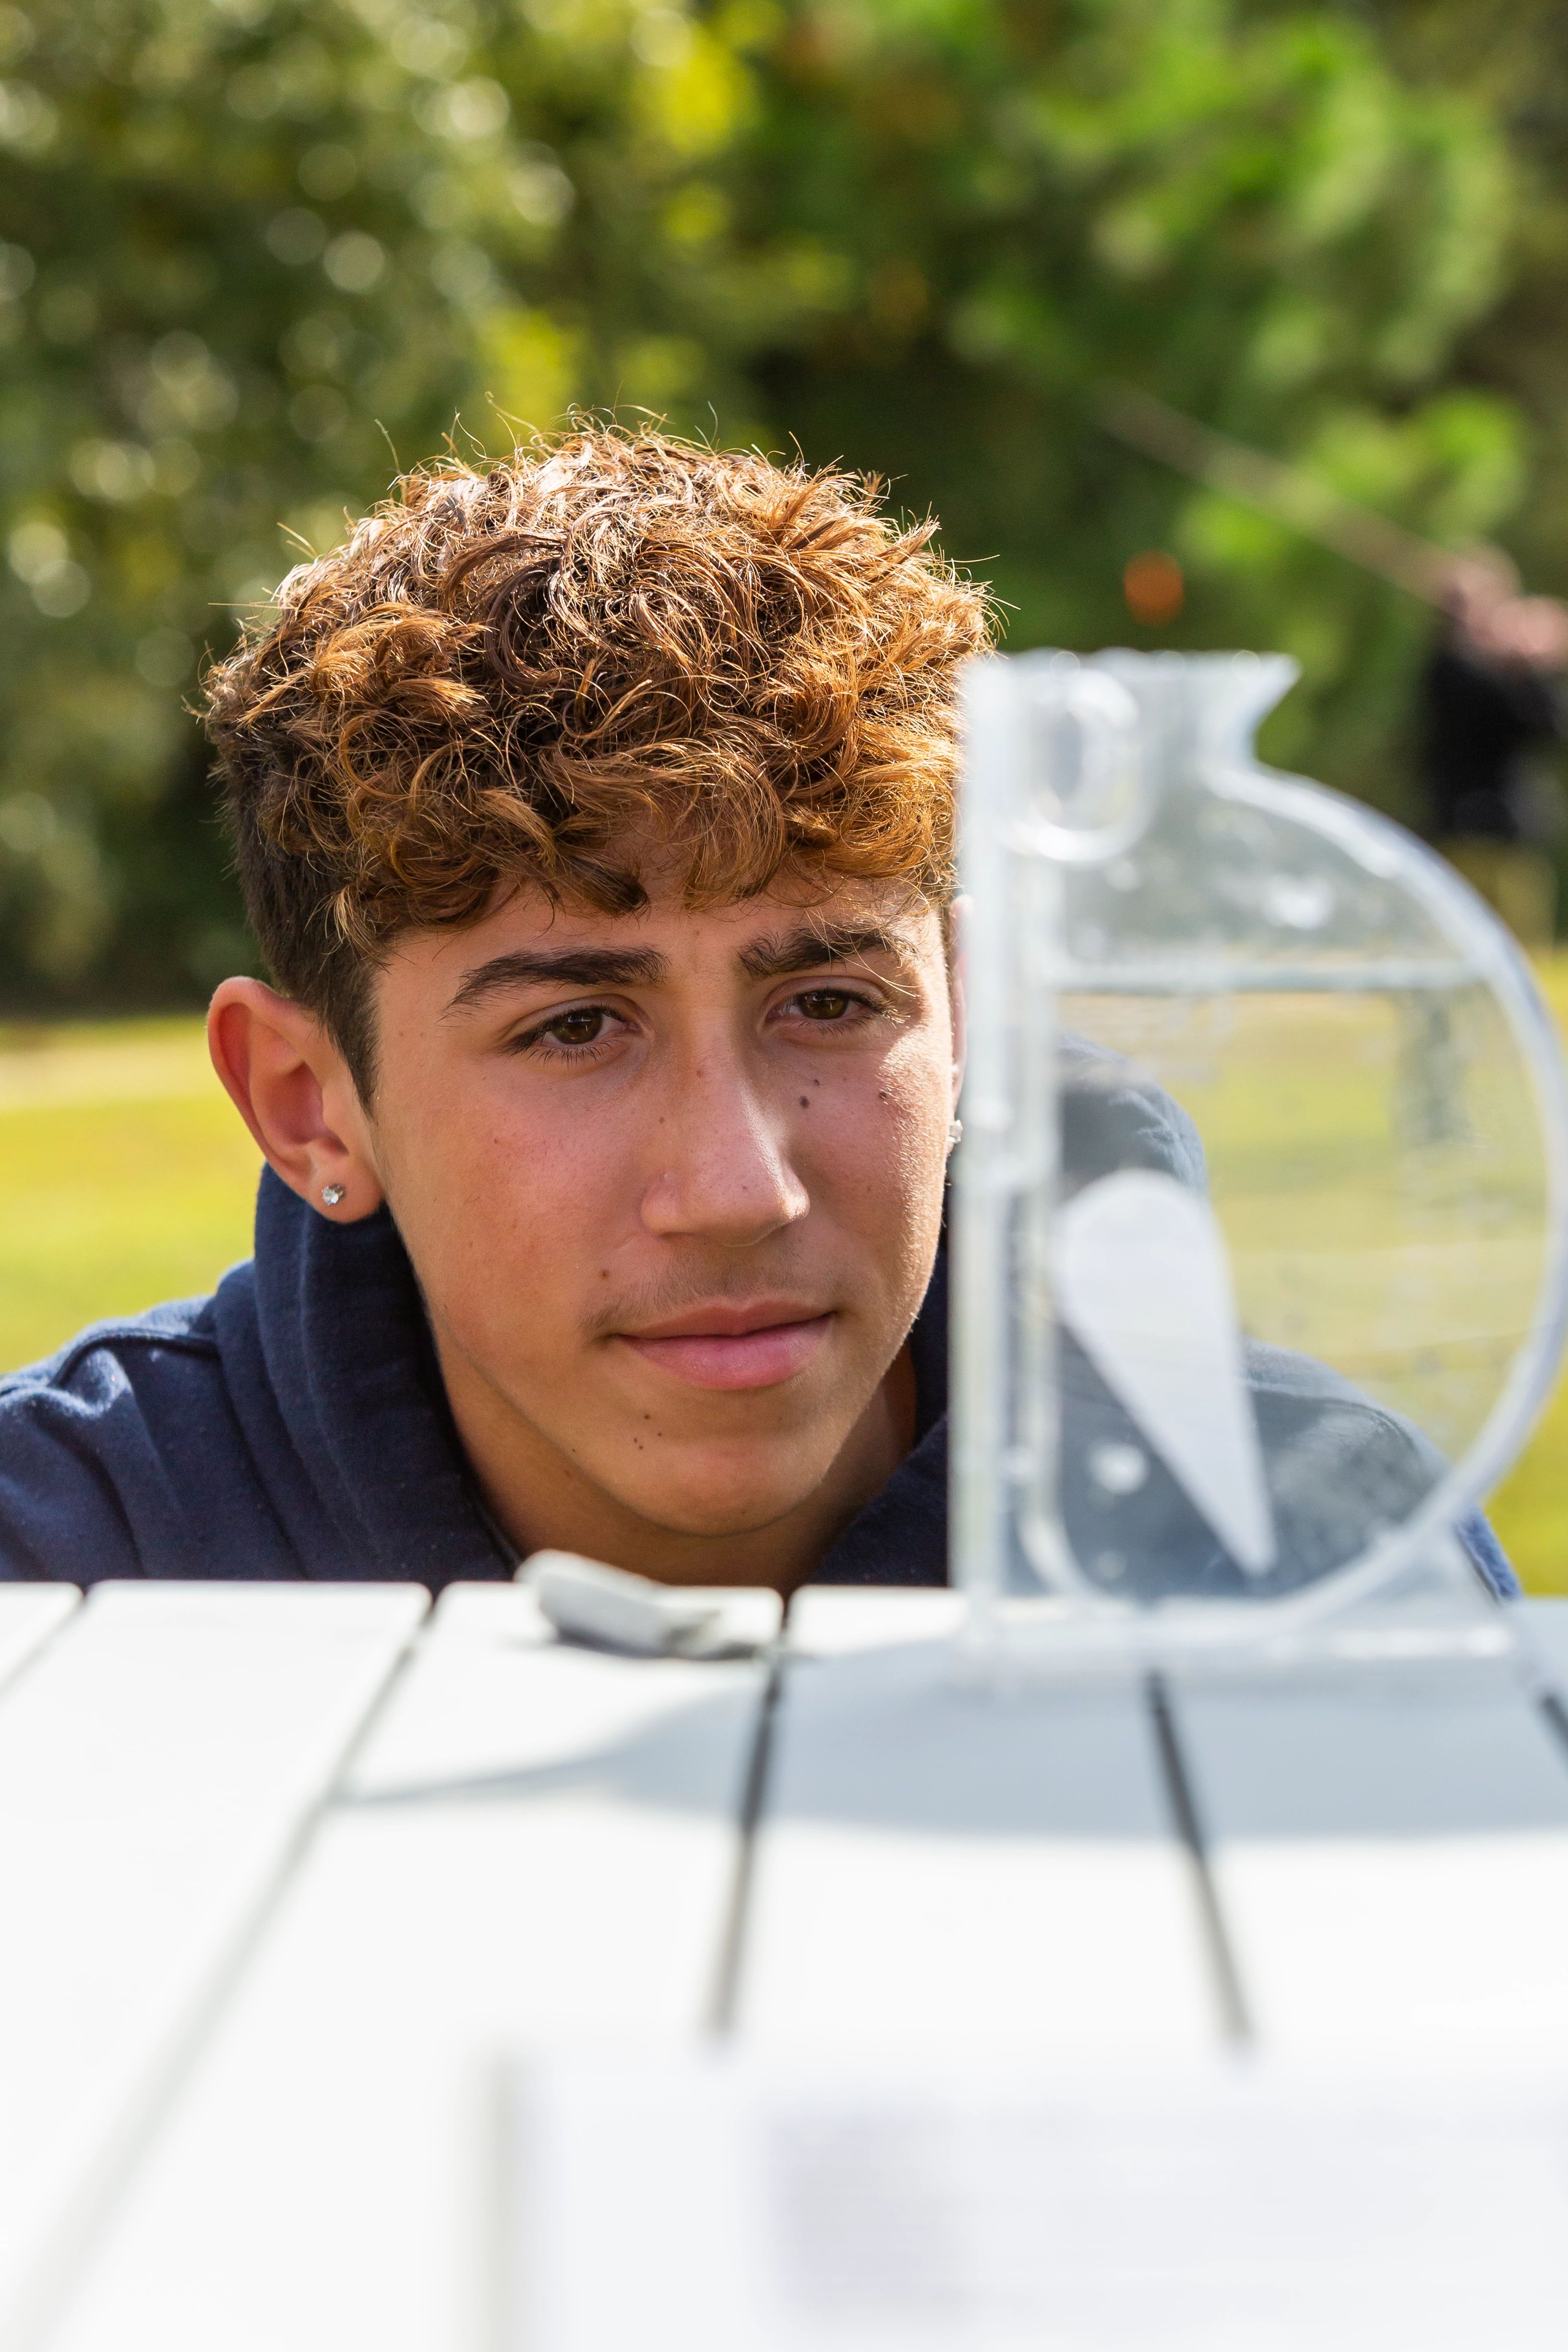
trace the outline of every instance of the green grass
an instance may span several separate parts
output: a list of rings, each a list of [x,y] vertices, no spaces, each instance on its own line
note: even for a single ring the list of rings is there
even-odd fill
[[[205,1292],[225,1267],[248,1255],[259,1158],[207,1063],[200,1022],[180,1020],[37,1031],[0,1030],[0,1368],[13,1368],[49,1353],[89,1320],[141,1310],[161,1299]]]
[[[182,1020],[0,1030],[0,1369],[18,1366],[47,1354],[88,1322],[211,1288],[224,1268],[248,1254],[258,1159],[210,1069],[199,1022]],[[1568,1377],[1560,1381],[1527,1451],[1490,1506],[1499,1534],[1531,1591],[1568,1593]],[[1561,1024],[1568,1031],[1568,953],[1547,964],[1541,977]]]
[[[1496,1531],[1530,1591],[1541,1594],[1568,1594],[1568,1370],[1563,1371],[1526,1450],[1489,1504]],[[1538,975],[1562,1032],[1568,1035],[1568,952],[1560,951],[1538,967]]]

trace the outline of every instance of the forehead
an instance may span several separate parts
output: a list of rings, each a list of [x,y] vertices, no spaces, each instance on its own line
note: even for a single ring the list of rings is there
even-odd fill
[[[534,948],[555,952],[580,947],[653,952],[672,973],[693,966],[741,965],[749,949],[804,932],[821,931],[827,947],[835,933],[883,933],[891,948],[919,959],[942,952],[942,914],[904,881],[847,878],[833,887],[787,888],[708,908],[692,908],[674,887],[652,889],[646,905],[630,913],[612,913],[569,900],[557,903],[531,884],[510,893],[477,922],[455,929],[416,929],[399,937],[382,973],[382,985],[399,995],[411,989],[457,990],[467,974],[492,959]]]

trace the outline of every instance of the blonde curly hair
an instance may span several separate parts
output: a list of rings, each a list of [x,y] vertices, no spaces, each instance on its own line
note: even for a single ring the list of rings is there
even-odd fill
[[[249,914],[278,985],[322,1016],[368,1097],[374,1065],[369,976],[401,931],[476,920],[507,887],[533,883],[552,898],[628,913],[645,902],[643,866],[674,858],[688,904],[722,904],[763,892],[785,874],[901,878],[935,905],[951,897],[956,761],[956,670],[990,639],[988,596],[932,551],[933,523],[904,527],[885,515],[875,480],[690,445],[658,431],[589,426],[530,444],[485,470],[449,461],[413,470],[336,551],[297,568],[281,585],[277,621],[208,673],[204,708]]]

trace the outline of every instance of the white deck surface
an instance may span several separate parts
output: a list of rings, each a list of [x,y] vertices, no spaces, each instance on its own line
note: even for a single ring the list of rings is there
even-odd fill
[[[946,1643],[896,1637],[955,1624],[958,1595],[821,1590],[806,1596],[776,1724],[768,1800],[756,1850],[737,2022],[747,2039],[779,2046],[956,2050],[1084,2057],[1107,2049],[1186,2055],[1212,2042],[1218,2025],[1194,1926],[1190,1862],[1173,1839],[1142,1686],[998,1696],[956,1686]]]
[[[764,1675],[758,1667],[625,1659],[554,1644],[527,1592],[507,1585],[451,1590],[317,1834],[248,1972],[104,2240],[57,2341],[163,2352],[439,2352],[492,2346],[488,2296],[496,2053],[552,2040],[686,2038],[700,2031],[712,1998],[735,1872],[742,1788]]]
[[[1376,1675],[1341,1689],[1177,1696],[1175,1703],[1220,1903],[1258,2036],[1269,2047],[1312,2058],[1386,2060],[1402,2053],[1568,2065],[1568,1752],[1503,1674],[1477,1668],[1381,1685]]]
[[[48,1640],[79,1605],[80,1595],[77,1588],[62,1585],[0,1584],[0,1687],[4,1686]]]
[[[102,1585],[0,1696],[0,1877],[6,1914],[0,1947],[0,2343],[23,2345],[47,2313],[155,2116],[172,2072],[235,1968],[311,1811],[328,1789],[429,1601],[421,1588],[199,1585]]]
[[[422,1625],[423,1596],[398,1588],[211,1586],[100,1588],[79,1611],[0,1612],[0,1864],[8,1916],[0,1961],[0,2343],[26,2352],[497,2352],[498,2062],[537,2049],[675,2049],[719,2028],[766,2060],[1021,2055],[1037,2064],[1202,2063],[1249,2020],[1261,2050],[1355,2066],[1398,2056],[1511,2071],[1521,2057],[1568,2063],[1568,1752],[1538,1709],[1500,1675],[1176,1693],[1170,1713],[1204,1850],[1182,1838],[1169,1766],[1140,1683],[981,1699],[953,1682],[950,1595],[889,1591],[803,1595],[783,1668],[627,1660],[557,1643],[517,1588],[455,1587]],[[1568,1607],[1529,1612],[1544,1651],[1568,1667]]]

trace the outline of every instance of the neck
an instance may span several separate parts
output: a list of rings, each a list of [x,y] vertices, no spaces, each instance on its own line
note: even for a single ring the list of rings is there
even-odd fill
[[[491,1516],[522,1557],[545,1548],[567,1550],[674,1585],[770,1586],[786,1595],[810,1580],[836,1538],[885,1484],[914,1444],[916,1383],[907,1343],[899,1353],[822,1482],[797,1506],[766,1525],[715,1533],[692,1533],[646,1518],[585,1478],[576,1465],[436,1335],[437,1354],[459,1437]]]

